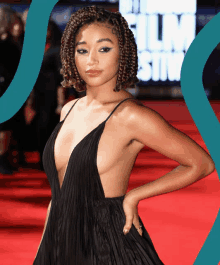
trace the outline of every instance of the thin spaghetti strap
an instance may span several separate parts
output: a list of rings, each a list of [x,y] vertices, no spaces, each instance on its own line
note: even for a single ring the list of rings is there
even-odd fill
[[[129,99],[136,100],[135,98],[127,98],[118,103],[111,113],[110,114],[105,121],[106,122],[117,108],[120,104]]]
[[[64,122],[66,118],[76,103],[80,98],[78,98],[71,107],[70,109],[63,120]]]

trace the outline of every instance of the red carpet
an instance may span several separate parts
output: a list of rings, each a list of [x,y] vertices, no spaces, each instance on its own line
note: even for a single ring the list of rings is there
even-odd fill
[[[196,258],[216,218],[219,206],[220,186],[216,170],[211,175],[187,188],[167,194],[140,201],[139,206],[139,213],[152,239],[159,256],[166,265],[192,265]],[[1,231],[0,236],[0,264],[5,265],[32,265],[41,237],[46,214],[46,209],[51,197],[50,187],[45,174],[35,169],[31,169],[25,168],[11,176],[0,175],[1,186],[0,190],[1,204],[0,213],[1,217],[0,224]],[[171,170],[179,164],[148,148],[144,148],[139,155],[132,172],[129,184],[129,190],[160,177]],[[203,141],[183,101],[168,101],[162,102],[150,101],[144,103],[158,112],[174,126],[188,135],[204,148],[207,150]],[[27,153],[27,161],[31,163],[38,160],[38,153]],[[220,102],[213,102],[212,105],[217,117],[220,117]]]

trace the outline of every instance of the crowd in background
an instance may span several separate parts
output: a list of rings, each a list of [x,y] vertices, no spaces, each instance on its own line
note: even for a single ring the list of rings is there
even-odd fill
[[[45,146],[46,142],[60,118],[60,112],[64,104],[71,99],[83,96],[85,92],[79,93],[73,88],[65,89],[60,85],[62,78],[60,71],[61,66],[60,55],[60,45],[62,32],[58,25],[50,18],[48,26],[44,56],[39,75],[33,88],[29,96],[20,109],[12,118],[5,122],[0,124],[0,174],[13,174],[13,172],[18,171],[20,167],[27,166],[25,156],[25,151],[39,151],[40,159],[39,168],[43,171],[42,158],[43,150]],[[26,21],[28,13],[28,9],[21,13],[16,12],[10,5],[0,4],[0,97],[4,94],[11,82],[16,72],[20,59],[22,51],[24,38]],[[205,88],[210,88],[213,99],[220,99],[220,78],[220,69],[218,57],[220,59],[220,43],[213,51],[207,61],[203,73],[203,83]],[[16,153],[16,158],[14,161],[14,153]],[[16,89],[23,89],[21,87]]]
[[[45,146],[46,142],[60,118],[60,112],[63,105],[68,101],[79,96],[74,88],[66,90],[60,85],[62,78],[60,71],[61,66],[60,55],[60,44],[62,33],[54,21],[50,18],[48,26],[45,49],[44,57],[37,80],[28,98],[17,113],[10,119],[0,124],[0,174],[12,174],[21,167],[26,165],[25,151],[39,151],[40,157],[40,169],[43,170],[42,159],[43,150]],[[0,97],[4,94],[11,82],[16,72],[20,60],[24,38],[25,27],[28,9],[21,14],[16,12],[8,5],[0,6]],[[13,159],[12,150],[17,150],[17,159],[15,164]]]

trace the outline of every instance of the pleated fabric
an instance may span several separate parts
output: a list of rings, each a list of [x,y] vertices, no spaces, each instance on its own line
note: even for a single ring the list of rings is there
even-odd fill
[[[123,228],[126,220],[123,208],[123,200],[125,195],[118,197],[106,198],[97,168],[97,156],[98,144],[106,123],[114,111],[124,101],[133,98],[126,98],[117,105],[105,121],[100,124],[82,139],[75,147],[71,154],[61,188],[59,182],[54,157],[54,146],[57,135],[63,123],[71,110],[78,100],[73,105],[63,121],[59,122],[52,133],[47,142],[43,154],[43,165],[51,188],[52,198],[51,207],[44,235],[33,265],[145,265],[161,265],[163,264],[158,255],[140,217],[139,221],[142,226],[143,232],[142,237],[133,224],[127,235],[123,235]]]

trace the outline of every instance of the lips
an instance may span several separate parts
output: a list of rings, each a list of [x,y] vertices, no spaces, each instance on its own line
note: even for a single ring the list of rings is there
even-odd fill
[[[102,72],[101,70],[89,70],[87,71],[86,72],[86,73],[91,74],[98,74]]]

